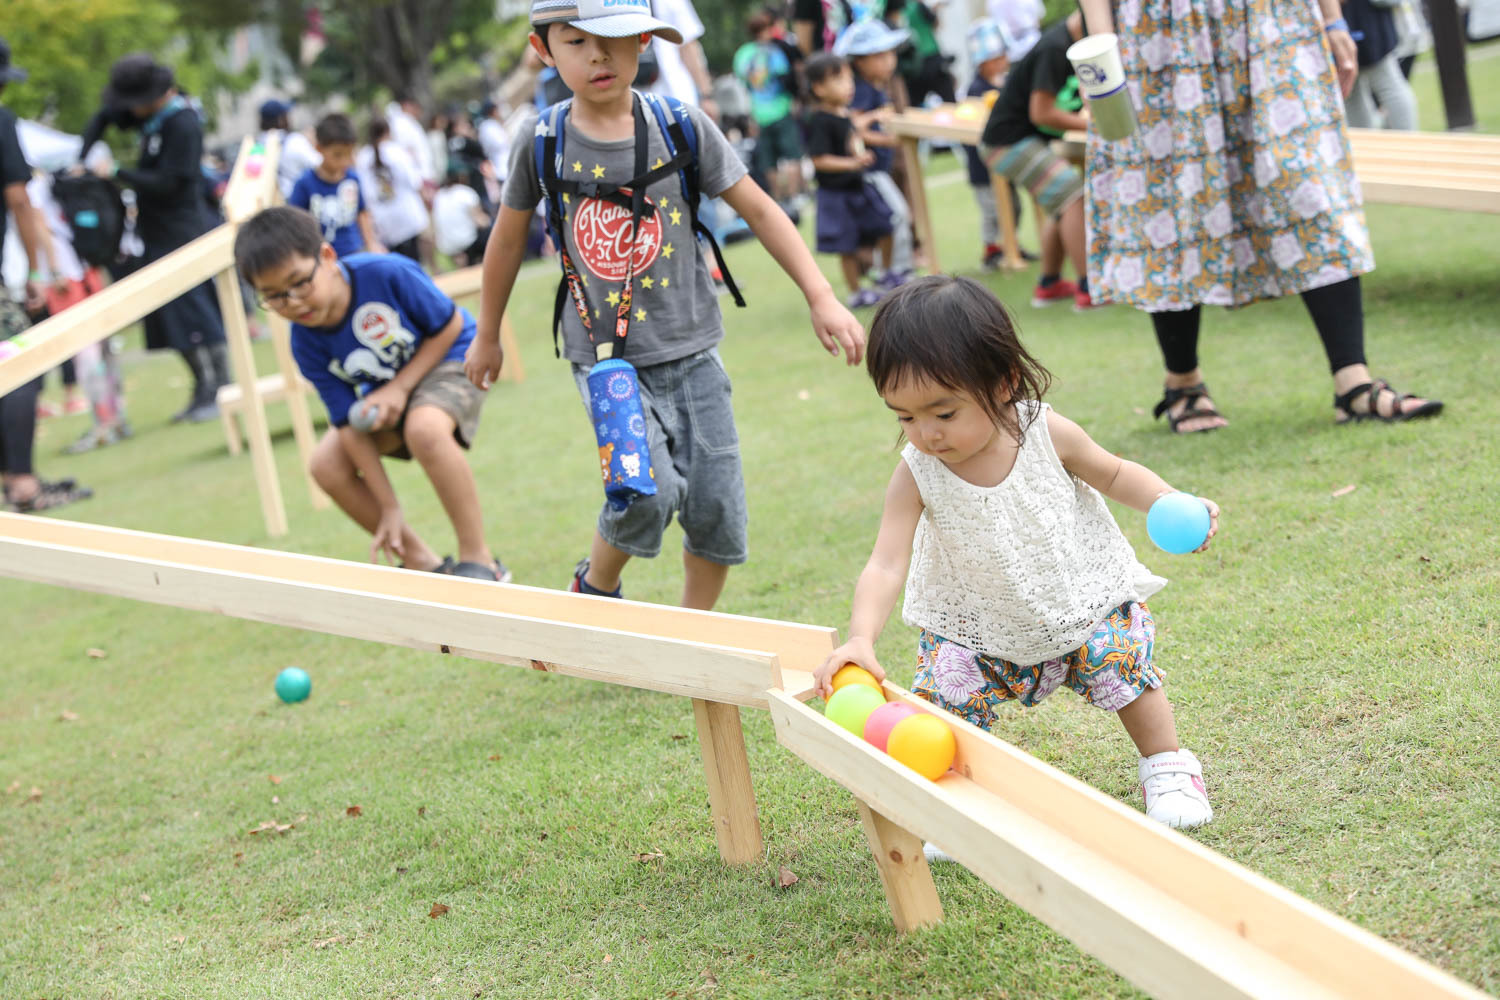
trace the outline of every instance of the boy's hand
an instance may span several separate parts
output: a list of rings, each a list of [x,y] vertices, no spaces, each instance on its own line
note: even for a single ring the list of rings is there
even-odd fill
[[[851,366],[859,364],[863,357],[865,342],[864,331],[860,323],[830,288],[827,293],[809,304],[814,332],[827,351],[836,357],[842,348],[847,364]]]
[[[400,506],[382,510],[380,520],[372,538],[370,562],[379,563],[380,556],[383,551],[394,566],[404,559],[404,546],[403,537],[406,526]]]
[[[410,393],[392,381],[364,397],[366,408],[373,406],[379,410],[370,431],[372,432],[394,428],[399,422],[406,409]]]
[[[497,340],[492,341],[480,336],[475,336],[465,355],[465,374],[474,385],[482,390],[486,390],[498,379],[503,361],[503,352]]]
[[[826,699],[833,694],[831,682],[833,675],[846,664],[851,663],[858,665],[872,674],[877,681],[884,681],[885,672],[878,663],[870,640],[862,638],[852,638],[830,654],[814,673],[814,693]]]

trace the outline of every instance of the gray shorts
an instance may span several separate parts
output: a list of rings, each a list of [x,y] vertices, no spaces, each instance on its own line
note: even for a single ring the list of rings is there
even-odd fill
[[[420,380],[408,399],[406,413],[416,406],[432,406],[441,410],[455,421],[454,437],[464,450],[470,448],[476,435],[486,393],[475,386],[465,375],[463,361],[445,361],[439,363]],[[382,450],[386,456],[408,461],[412,456],[404,440],[404,412],[401,421],[388,441],[389,450]]]
[[[634,557],[653,558],[660,553],[663,534],[675,513],[685,533],[684,549],[696,556],[721,565],[738,565],[748,560],[747,513],[738,437],[731,406],[732,386],[716,349],[708,349],[684,358],[638,369],[642,405],[658,494],[637,499],[621,512],[604,505],[597,526],[603,540]],[[572,371],[587,412],[589,405],[588,368],[575,364]]]

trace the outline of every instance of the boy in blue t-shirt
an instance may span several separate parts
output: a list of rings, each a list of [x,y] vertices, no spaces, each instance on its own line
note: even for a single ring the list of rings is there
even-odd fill
[[[464,453],[475,437],[484,396],[464,375],[463,359],[476,331],[473,318],[439,290],[417,264],[402,256],[359,254],[340,260],[310,214],[284,205],[261,212],[243,224],[235,240],[236,268],[257,292],[260,304],[292,322],[292,351],[302,375],[314,385],[328,410],[330,426],[308,464],[314,479],[356,523],[372,534],[371,561],[383,551],[407,567],[505,583],[511,575],[486,546],[476,483]],[[438,557],[407,523],[381,461],[382,456],[417,460],[432,483],[457,535],[458,561]]]
[[[320,164],[307,170],[296,182],[287,200],[288,204],[308,211],[320,225],[325,240],[339,257],[366,250],[377,253],[387,252],[374,235],[373,223],[358,181],[352,170],[358,140],[354,125],[347,116],[335,113],[326,116],[317,123],[315,130],[315,145],[322,158]]]

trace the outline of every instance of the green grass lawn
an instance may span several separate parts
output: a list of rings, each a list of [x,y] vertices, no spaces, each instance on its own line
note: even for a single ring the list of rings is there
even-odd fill
[[[765,843],[761,864],[732,871],[717,859],[689,702],[589,682],[2,580],[6,640],[0,725],[0,997],[1084,997],[1136,995],[1127,984],[960,869],[936,871],[947,922],[904,938],[894,933],[851,797],[777,746],[767,716],[745,713]],[[1500,797],[1493,759],[1500,742],[1500,550],[1494,526],[1500,245],[1494,217],[1379,207],[1369,211],[1381,268],[1365,282],[1371,359],[1378,374],[1450,403],[1441,419],[1417,425],[1334,427],[1322,350],[1297,300],[1208,314],[1203,359],[1229,430],[1177,440],[1148,414],[1160,391],[1159,357],[1144,317],[1120,308],[1086,316],[1026,309],[1027,276],[983,278],[1016,309],[1026,340],[1059,377],[1052,401],[1106,446],[1223,505],[1222,534],[1204,557],[1166,557],[1148,544],[1141,515],[1116,512],[1144,560],[1173,582],[1153,603],[1183,740],[1204,758],[1218,819],[1194,838],[1488,991],[1500,989]],[[826,358],[812,338],[796,291],[753,244],[729,252],[752,308],[728,313],[723,355],[734,380],[752,514],[752,562],[732,574],[722,610],[844,627],[852,584],[872,541],[897,430],[864,376]],[[43,472],[75,475],[98,492],[64,516],[154,531],[361,560],[367,540],[337,513],[310,510],[281,407],[271,410],[292,535],[265,537],[247,458],[228,458],[218,426],[166,427],[187,389],[175,359],[152,356],[128,369],[135,440],[76,460],[55,455],[83,427],[78,418],[43,425]],[[515,317],[530,378],[495,389],[473,457],[493,542],[523,583],[561,587],[586,548],[599,498],[594,447],[566,366],[552,359],[547,331],[556,271],[542,266],[523,277]],[[996,733],[1135,807],[1134,752],[1117,723],[1063,693],[1035,711],[1006,714]],[[978,241],[967,189],[934,185],[945,262],[973,273]],[[397,468],[394,478],[412,522],[448,552],[447,522],[417,469]],[[675,601],[681,566],[666,558],[630,566],[625,588],[637,600]],[[271,679],[288,663],[311,671],[313,699],[292,708],[275,702]],[[896,622],[879,647],[898,682],[911,680],[914,632]],[[267,820],[295,826],[283,835],[247,833]],[[800,878],[787,890],[772,884],[781,865]]]

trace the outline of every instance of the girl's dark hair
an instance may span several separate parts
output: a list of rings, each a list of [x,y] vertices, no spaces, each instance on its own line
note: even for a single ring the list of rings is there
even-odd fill
[[[820,52],[809,57],[804,65],[804,75],[808,93],[812,96],[812,87],[842,72],[848,65],[847,60],[840,56],[827,52]]]
[[[900,287],[880,304],[870,327],[866,359],[867,370],[881,396],[907,380],[924,379],[972,397],[996,423],[1019,441],[1025,430],[1009,403],[1016,400],[1041,400],[1051,383],[1051,374],[1020,344],[1012,317],[997,297],[985,286],[969,278],[947,275],[922,276]]]
[[[384,117],[373,117],[369,124],[367,133],[368,141],[373,151],[373,163],[377,177],[387,183],[390,179],[390,170],[381,160],[380,144],[390,137],[391,131],[388,123]]]
[[[237,232],[234,247],[235,262],[240,275],[253,285],[259,276],[286,263],[291,257],[317,258],[324,242],[321,225],[307,212],[294,206],[277,206],[262,211],[245,222]]]

